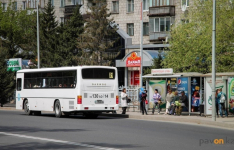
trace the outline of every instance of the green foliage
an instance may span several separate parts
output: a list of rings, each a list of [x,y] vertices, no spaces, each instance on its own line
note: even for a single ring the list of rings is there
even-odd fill
[[[2,106],[5,102],[6,104],[7,98],[11,97],[15,89],[14,86],[15,88],[14,74],[16,73],[12,72],[7,72],[6,58],[5,60],[5,58],[9,55],[7,49],[2,47],[0,47],[0,102]]]
[[[112,60],[120,53],[117,53],[113,54],[111,58],[109,57],[108,53],[112,53],[107,51],[109,50],[108,49],[112,48],[114,43],[117,41],[112,38],[115,34],[117,29],[115,28],[117,27],[111,27],[110,25],[113,20],[114,19],[109,19],[110,17],[110,13],[108,13],[107,5],[106,0],[92,0],[93,6],[90,7],[91,12],[86,12],[89,17],[86,21],[85,29],[84,33],[80,36],[79,41],[79,48],[81,48],[82,52],[82,54],[78,61],[80,61],[78,63],[82,65],[110,65]]]
[[[58,30],[59,36],[58,51],[60,56],[63,56],[63,60],[59,62],[61,66],[70,66],[74,65],[74,66],[78,64],[78,58],[81,54],[81,50],[80,52],[77,46],[78,44],[78,40],[79,35],[83,33],[84,29],[84,21],[82,16],[79,11],[81,6],[77,5],[72,15],[69,20],[68,19],[64,25],[63,23],[59,26]]]
[[[189,7],[189,12],[188,16],[183,18],[190,21],[187,23],[181,23],[177,22],[175,26],[172,29],[171,34],[170,45],[170,49],[162,63],[163,66],[167,68],[173,68],[175,72],[197,72],[206,73],[211,72],[212,48],[212,10],[213,1],[205,1],[195,0],[194,5]],[[217,72],[227,72],[234,71],[234,60],[232,59],[234,50],[233,46],[234,40],[234,27],[233,29],[234,21],[234,13],[233,4],[232,4],[225,0],[221,0],[216,2],[217,7],[216,8],[216,64]]]
[[[2,37],[2,41],[1,46],[6,48],[8,51],[7,55],[8,54],[7,58],[11,58],[24,55],[26,53],[19,53],[21,49],[28,50],[29,50],[29,47],[25,45],[31,45],[28,43],[32,42],[30,40],[33,33],[31,23],[34,19],[33,20],[32,16],[27,15],[27,11],[26,10],[22,11],[16,11],[12,9],[12,3],[9,3],[7,10],[8,11],[2,11],[2,6],[1,4],[0,11],[0,37]]]
[[[164,67],[161,65],[163,60],[161,54],[158,54],[158,58],[154,58],[153,61],[153,63],[151,67],[144,68],[143,71],[143,75],[150,74],[151,74],[151,69],[160,69]]]
[[[41,67],[56,67],[61,66],[61,64],[62,56],[59,55],[57,47],[59,43],[58,38],[58,31],[57,33],[58,22],[54,19],[56,19],[55,14],[54,6],[52,6],[51,1],[49,1],[43,12],[40,16],[40,61]]]

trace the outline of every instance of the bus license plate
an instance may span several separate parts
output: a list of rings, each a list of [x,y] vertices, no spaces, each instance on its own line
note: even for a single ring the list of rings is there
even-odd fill
[[[104,99],[102,98],[106,99],[104,98],[109,98],[109,94],[90,94],[89,98],[97,98]]]
[[[104,104],[104,101],[102,100],[96,100],[95,103],[98,104]]]

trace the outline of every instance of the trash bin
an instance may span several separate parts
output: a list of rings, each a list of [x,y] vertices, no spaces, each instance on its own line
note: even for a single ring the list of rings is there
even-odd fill
[[[204,104],[200,104],[199,107],[200,113],[200,117],[203,112],[204,115]]]

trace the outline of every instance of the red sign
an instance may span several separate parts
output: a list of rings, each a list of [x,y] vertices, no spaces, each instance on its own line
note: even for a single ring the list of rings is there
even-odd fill
[[[126,62],[126,66],[129,67],[137,67],[141,66],[141,57],[138,57],[136,52],[132,52],[134,53],[131,53],[131,56],[127,58]]]
[[[139,71],[131,71],[131,85],[139,85]]]

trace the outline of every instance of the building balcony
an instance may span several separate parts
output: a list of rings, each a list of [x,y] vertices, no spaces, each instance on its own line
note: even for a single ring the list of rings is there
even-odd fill
[[[76,7],[76,5],[67,5],[63,8],[65,8],[64,14],[65,16],[70,15],[72,15]]]
[[[161,16],[175,16],[175,2],[174,0],[170,0],[164,3],[159,3],[162,1],[158,1],[158,3],[151,7],[149,7],[149,12],[148,16],[154,17]]]
[[[169,31],[165,31],[163,32],[150,32],[149,34],[150,42],[159,41],[166,41],[170,36],[170,32]]]

